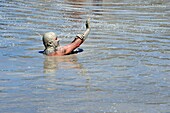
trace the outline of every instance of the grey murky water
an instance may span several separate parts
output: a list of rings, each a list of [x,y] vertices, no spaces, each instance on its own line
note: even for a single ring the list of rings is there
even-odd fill
[[[77,112],[84,113],[111,113],[115,112],[120,113],[170,113],[170,0],[63,0],[1,0],[0,3],[0,88],[0,113],[73,113]],[[56,32],[61,39],[62,46],[67,44],[73,40],[76,34],[83,32],[85,28],[84,24],[87,17],[91,17],[91,21],[92,31],[85,43],[81,47],[84,51],[78,54],[61,57],[47,57],[39,53],[43,48],[40,35],[46,32],[51,31]]]

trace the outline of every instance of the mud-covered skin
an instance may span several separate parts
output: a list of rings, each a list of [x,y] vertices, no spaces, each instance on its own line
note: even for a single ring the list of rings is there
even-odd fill
[[[43,35],[43,40],[42,38],[45,49],[43,53],[47,55],[53,53],[55,51],[56,51],[59,46],[59,40],[57,38],[56,34],[53,32],[48,32]]]
[[[53,32],[48,32],[43,35],[43,43],[45,48],[43,53],[49,56],[60,56],[67,55],[71,53],[83,43],[86,39],[90,31],[90,20],[89,18],[86,22],[86,31],[82,34],[78,34],[74,40],[69,44],[65,46],[61,47],[60,45],[59,47],[59,41],[55,33]]]
[[[86,30],[83,34],[79,34],[76,36],[83,40],[87,40],[86,39],[90,31],[90,18],[86,20]]]

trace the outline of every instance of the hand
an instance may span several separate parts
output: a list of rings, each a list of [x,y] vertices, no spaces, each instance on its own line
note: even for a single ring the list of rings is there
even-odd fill
[[[83,40],[87,40],[86,39],[90,31],[90,19],[89,17],[86,21],[86,31],[82,34],[78,34],[77,37]]]
[[[90,19],[89,17],[86,21],[86,29],[90,29]]]

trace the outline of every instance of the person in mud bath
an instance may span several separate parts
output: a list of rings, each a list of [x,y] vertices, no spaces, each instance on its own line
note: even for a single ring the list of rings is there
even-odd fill
[[[86,39],[90,31],[90,19],[87,19],[86,24],[86,31],[82,34],[78,34],[74,40],[69,44],[65,46],[62,47],[59,45],[59,41],[55,33],[53,32],[48,32],[44,34],[42,39],[43,41],[44,46],[45,48],[43,52],[45,55],[52,56],[61,56],[70,54],[83,43]]]

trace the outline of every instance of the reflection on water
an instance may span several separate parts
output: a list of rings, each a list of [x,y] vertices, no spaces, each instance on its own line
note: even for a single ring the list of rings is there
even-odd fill
[[[63,69],[61,68],[65,69],[74,68],[80,69],[82,67],[81,64],[78,63],[78,60],[76,55],[67,55],[69,56],[57,57],[52,57],[46,56],[44,62],[44,72],[47,73],[55,72],[56,71],[60,68]]]
[[[31,0],[27,1],[21,0],[1,0],[0,3],[0,53],[0,100],[1,104],[0,108],[0,112],[4,113],[17,112],[28,113],[33,112],[48,113],[64,113],[69,112],[73,113],[78,112],[102,113],[106,112],[111,113],[115,112],[120,113],[169,113],[170,111],[170,39],[170,34],[169,30],[170,22],[170,4],[169,0],[63,0]],[[85,29],[84,22],[90,16],[92,29],[88,38],[81,47],[84,51],[78,54],[74,54],[62,57],[49,57],[38,53],[44,49],[41,39],[41,35],[50,31],[55,32],[61,38],[61,45],[65,45],[71,42],[78,33],[82,33]]]

